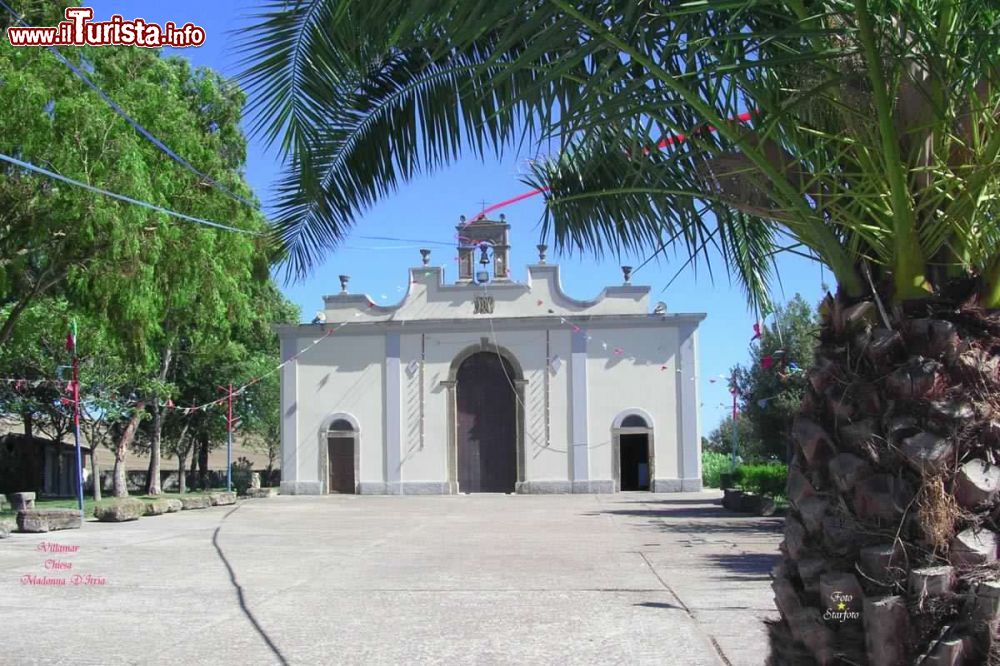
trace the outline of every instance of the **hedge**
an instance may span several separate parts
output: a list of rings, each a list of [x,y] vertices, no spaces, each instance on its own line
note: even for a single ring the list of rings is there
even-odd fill
[[[735,473],[735,483],[738,488],[745,491],[774,498],[784,497],[786,490],[788,471],[787,465],[780,463],[768,463],[766,464],[748,464],[738,466]]]

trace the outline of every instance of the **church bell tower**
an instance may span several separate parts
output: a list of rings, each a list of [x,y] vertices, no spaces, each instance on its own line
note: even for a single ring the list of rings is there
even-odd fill
[[[501,214],[498,221],[480,217],[467,224],[463,215],[460,219],[460,223],[456,228],[458,232],[458,283],[462,284],[510,281],[509,268],[509,234],[510,226],[505,220],[505,215]],[[492,276],[489,270],[492,262]]]

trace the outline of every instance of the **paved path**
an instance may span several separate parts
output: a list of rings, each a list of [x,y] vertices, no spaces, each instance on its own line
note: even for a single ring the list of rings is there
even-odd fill
[[[41,535],[16,534],[0,543],[0,660],[12,664],[117,664],[121,663],[206,664],[423,664],[762,664],[767,650],[762,619],[775,615],[767,575],[776,558],[780,519],[740,517],[721,510],[716,493],[657,495],[627,493],[615,496],[281,497],[145,519],[127,524],[87,523],[82,530]],[[23,584],[25,574],[67,579],[66,587]],[[58,555],[39,551],[44,543],[78,546],[77,553]],[[71,586],[73,575],[102,577],[105,584]],[[71,570],[45,570],[48,558],[73,564]]]

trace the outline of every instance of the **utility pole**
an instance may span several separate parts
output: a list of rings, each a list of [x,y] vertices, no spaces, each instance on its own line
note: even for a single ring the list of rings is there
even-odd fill
[[[67,348],[72,354],[72,396],[74,428],[77,468],[77,493],[78,505],[81,515],[81,520],[84,520],[83,475],[83,467],[80,438],[80,404],[79,377],[78,358],[76,349],[77,327],[74,319],[67,337]],[[95,479],[94,483],[99,483],[99,479]],[[91,455],[95,454],[92,449]]]
[[[732,411],[732,446],[731,471],[735,471],[737,464],[738,437],[737,434],[737,420],[738,416],[737,405],[737,401],[738,391],[736,387],[735,373],[731,378],[731,393],[733,398]]]

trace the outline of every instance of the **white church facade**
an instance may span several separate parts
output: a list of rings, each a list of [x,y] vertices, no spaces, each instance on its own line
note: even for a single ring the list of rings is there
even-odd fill
[[[281,389],[282,494],[449,494],[473,492],[544,493],[607,493],[633,489],[660,492],[693,491],[701,488],[698,376],[698,325],[705,315],[666,313],[662,304],[651,311],[649,288],[631,285],[627,267],[623,285],[607,287],[593,300],[576,300],[562,291],[558,265],[546,263],[544,245],[523,283],[510,279],[508,224],[483,219],[460,226],[458,281],[447,285],[442,269],[429,265],[429,251],[421,250],[424,265],[409,269],[409,290],[397,306],[376,306],[367,296],[349,293],[347,276],[341,276],[342,292],[328,297],[318,323],[278,327],[282,350]]]

